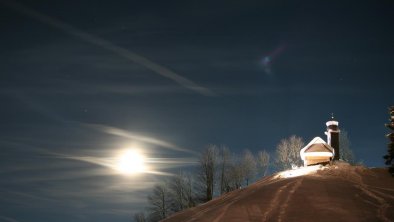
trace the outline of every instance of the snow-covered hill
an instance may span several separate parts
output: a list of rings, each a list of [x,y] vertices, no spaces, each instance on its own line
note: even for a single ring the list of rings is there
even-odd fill
[[[394,221],[394,180],[384,168],[367,168],[360,166],[351,166],[346,163],[338,163],[328,167],[310,167],[278,173],[264,178],[248,187],[228,193],[200,206],[175,214],[165,220],[166,222],[177,221],[205,221],[209,222],[226,221],[321,221]]]

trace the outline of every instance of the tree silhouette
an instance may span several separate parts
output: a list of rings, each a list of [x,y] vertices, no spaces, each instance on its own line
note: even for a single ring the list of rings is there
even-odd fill
[[[394,106],[391,106],[389,109],[389,113],[390,117],[389,121],[391,121],[387,124],[384,125],[393,131],[385,136],[388,137],[389,141],[388,146],[388,155],[387,153],[384,157],[386,166],[387,165],[392,165],[389,167],[389,171],[394,177],[394,162],[393,164],[394,156],[394,115]]]
[[[169,216],[171,204],[170,195],[167,182],[163,182],[155,185],[152,191],[152,194],[148,196],[148,202],[150,206],[150,213],[149,218],[150,216],[150,221],[159,221],[164,219],[168,216]]]
[[[219,169],[220,182],[219,180],[220,186],[220,194],[223,194],[230,191],[231,172],[230,169],[233,163],[232,161],[233,159],[232,155],[228,147],[227,147],[223,145],[220,147],[219,156]]]
[[[353,151],[350,147],[351,143],[349,139],[347,131],[344,129],[342,129],[340,134],[339,135],[339,142],[340,150],[339,148],[340,154],[340,159],[341,159],[351,164],[356,164],[356,160],[355,155]]]
[[[208,201],[212,200],[213,196],[215,181],[215,175],[217,168],[218,156],[219,150],[217,146],[212,144],[211,143],[205,150],[204,149],[200,155],[199,162],[199,175],[198,179],[199,179],[202,186],[202,189],[205,190],[205,194],[204,201]]]

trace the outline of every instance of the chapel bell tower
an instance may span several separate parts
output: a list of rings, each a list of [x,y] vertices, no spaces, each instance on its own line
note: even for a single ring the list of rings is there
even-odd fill
[[[339,160],[339,135],[340,131],[338,125],[339,125],[338,121],[335,120],[333,114],[332,115],[331,120],[330,120],[326,122],[327,130],[325,133],[327,136],[327,142],[330,146],[334,148],[335,152],[335,154],[333,160]]]

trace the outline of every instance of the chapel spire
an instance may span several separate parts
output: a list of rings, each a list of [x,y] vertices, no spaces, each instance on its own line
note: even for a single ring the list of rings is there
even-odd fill
[[[340,145],[339,142],[339,135],[340,131],[338,126],[339,124],[339,122],[334,119],[334,115],[335,114],[331,113],[331,118],[330,120],[326,122],[327,130],[325,133],[327,136],[327,142],[330,146],[334,148],[335,152],[335,156],[334,156],[333,160],[339,160],[340,157],[339,152]]]

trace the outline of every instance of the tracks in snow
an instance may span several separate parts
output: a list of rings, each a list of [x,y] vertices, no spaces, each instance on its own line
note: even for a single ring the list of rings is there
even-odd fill
[[[270,221],[274,219],[277,214],[277,221],[282,221],[287,209],[289,201],[290,201],[293,195],[300,185],[302,184],[303,178],[297,178],[296,181],[288,183],[282,186],[274,195],[274,197],[270,204],[269,208],[266,211],[263,217],[263,221]],[[283,191],[289,189],[291,190],[288,193],[284,193]],[[284,194],[285,195],[288,194],[285,198]],[[279,207],[279,212],[277,212],[277,211]]]
[[[264,209],[265,212],[261,221],[270,221],[275,220],[279,222],[284,221],[284,216],[286,215],[286,211],[289,205],[289,203],[293,195],[297,190],[300,186],[302,184],[303,178],[297,178],[295,181],[289,182],[280,187],[274,194],[273,200],[270,203],[268,209]],[[244,195],[240,195],[232,201],[226,205],[221,213],[211,221],[216,222],[220,222],[225,214],[227,213],[229,207],[247,195],[251,195],[251,193],[247,193]],[[256,211],[261,212],[261,209],[248,209],[254,212]],[[217,207],[219,206],[214,206]]]
[[[226,213],[228,208],[233,204],[244,197],[251,194],[250,192],[246,192],[246,190],[239,190],[236,197],[234,197],[235,193],[229,193],[225,195],[227,196],[222,197],[220,201],[219,201],[214,205],[208,208],[201,210],[195,214],[188,220],[185,222],[192,222],[196,220],[199,216],[207,213],[221,207],[225,207],[224,208],[223,212],[214,218],[213,222],[219,222],[225,214]],[[256,183],[263,183],[268,180],[271,180],[271,176],[266,178]],[[227,200],[232,200],[228,202]],[[275,182],[277,181],[272,181]]]
[[[363,181],[362,176],[357,170],[353,170],[350,174],[348,180],[349,181],[355,183],[355,187],[356,187],[361,190],[364,194],[378,202],[377,208],[378,206],[377,214],[378,218],[385,222],[391,222],[394,220],[392,220],[386,216],[387,209],[391,206],[390,205],[383,197],[393,198],[393,196],[384,194],[378,189],[382,189],[382,188],[370,186]],[[371,204],[374,204],[369,201],[365,200],[363,201],[368,202]]]
[[[389,202],[388,204],[385,199],[376,194],[375,194],[373,190],[369,190],[365,184],[361,184],[355,187],[359,188],[364,194],[365,194],[373,199],[374,199],[379,203],[378,208],[377,216],[383,221],[386,222],[388,222],[393,221],[386,217],[386,211],[390,206]]]

